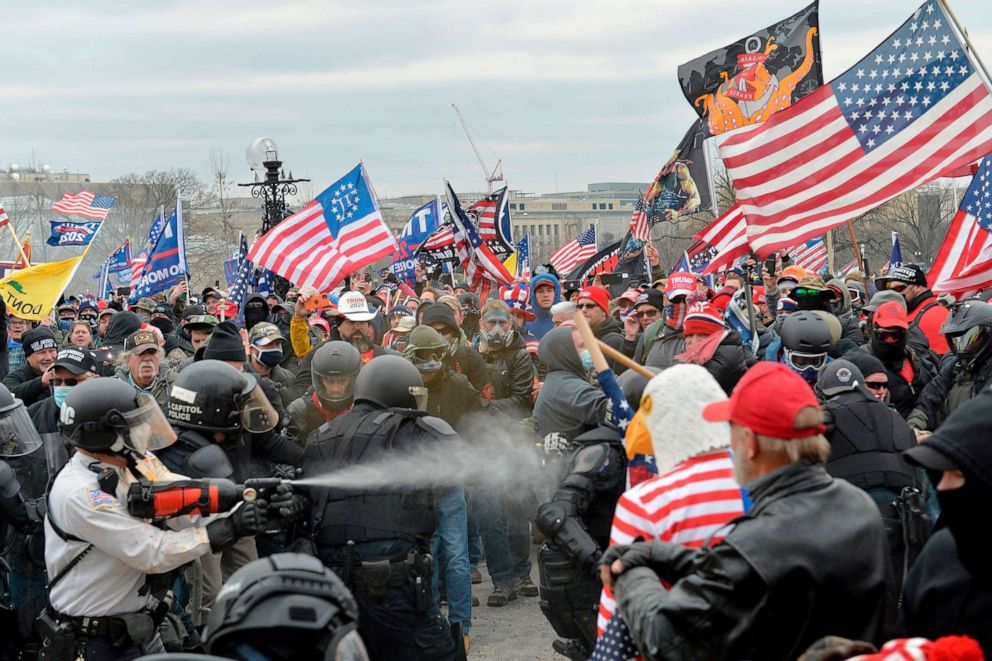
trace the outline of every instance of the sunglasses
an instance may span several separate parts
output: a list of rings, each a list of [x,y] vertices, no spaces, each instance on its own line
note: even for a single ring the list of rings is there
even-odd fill
[[[894,284],[890,284],[888,289],[897,293],[901,293],[907,289],[908,285],[904,283],[898,283]]]
[[[821,297],[829,293],[821,290],[802,287],[796,287],[792,289],[791,296],[793,298]]]
[[[660,312],[655,309],[650,309],[644,310],[636,311],[634,314],[638,319],[645,318],[651,319],[659,316]]]
[[[890,344],[899,344],[906,336],[907,332],[904,330],[892,330],[876,329],[875,332],[880,341]]]
[[[599,306],[595,304],[591,303],[584,303],[586,304],[578,303],[580,304],[576,304],[576,308],[581,310],[586,309],[591,309],[598,308]]]
[[[64,386],[73,387],[80,383],[86,379],[69,378],[65,379],[54,378],[50,378],[50,384],[56,387]]]
[[[865,381],[864,384],[868,389],[875,390],[888,389],[888,381]]]

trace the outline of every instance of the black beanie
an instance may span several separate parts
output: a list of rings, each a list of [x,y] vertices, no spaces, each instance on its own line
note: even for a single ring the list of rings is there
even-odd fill
[[[436,323],[441,323],[447,328],[454,330],[457,328],[452,310],[445,303],[435,304],[430,305],[423,313],[421,323],[424,325],[432,325]]]
[[[226,321],[216,325],[207,342],[202,355],[203,359],[210,359],[226,361],[237,361],[244,362],[247,358],[238,326],[234,322]]]
[[[24,353],[26,358],[36,351],[50,348],[54,349],[58,348],[56,340],[52,331],[47,326],[40,326],[23,333],[21,340]]]

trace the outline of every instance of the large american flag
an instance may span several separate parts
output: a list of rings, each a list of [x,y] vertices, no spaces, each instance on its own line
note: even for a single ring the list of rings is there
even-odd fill
[[[470,216],[475,215],[479,234],[482,239],[488,241],[497,239],[496,220],[498,200],[492,196],[487,196],[470,206],[468,210]]]
[[[96,195],[89,191],[84,191],[78,194],[65,193],[62,199],[53,205],[52,210],[57,213],[65,215],[77,215],[96,220],[105,220],[117,197]]]
[[[454,243],[454,233],[451,225],[445,225],[434,231],[424,243],[421,247],[421,250],[428,251],[441,249],[450,246]]]
[[[953,220],[928,276],[931,289],[936,292],[964,293],[992,286],[992,159],[986,158],[982,162],[969,187]]]
[[[647,213],[646,212],[646,201],[642,198],[637,201],[631,219],[629,229],[632,236],[641,241],[648,241],[650,237],[650,227]]]
[[[2,206],[0,206],[0,228],[6,226],[10,221],[9,217]]]
[[[930,1],[921,6],[904,24],[871,53],[838,78],[759,125],[729,137],[718,147],[747,218],[749,242],[759,257],[808,240],[903,193],[974,162],[992,150],[992,103],[987,86],[975,69],[938,1]]]
[[[817,273],[821,271],[828,259],[828,255],[823,236],[818,238],[808,241],[793,247],[787,252],[791,257],[794,264],[810,272]]]
[[[467,279],[470,289],[475,292],[481,301],[485,300],[494,284],[501,285],[508,285],[512,283],[513,277],[482,239],[466,213],[462,208],[458,199],[449,182],[445,180],[445,190],[453,226],[456,251]]]
[[[574,239],[566,243],[549,256],[549,262],[559,274],[565,275],[575,269],[579,264],[592,257],[596,252],[596,231],[595,226],[590,226],[587,230],[581,233]]]
[[[258,266],[272,271],[298,286],[312,286],[321,292],[329,291],[348,274],[396,251],[396,241],[386,224],[374,196],[362,163],[320,194],[301,211],[286,218],[252,245],[247,258]]]
[[[716,253],[703,271],[704,274],[713,273],[730,267],[737,258],[747,254],[750,250],[747,234],[747,230],[743,212],[740,206],[736,204],[694,236],[695,240],[700,240],[714,248]]]

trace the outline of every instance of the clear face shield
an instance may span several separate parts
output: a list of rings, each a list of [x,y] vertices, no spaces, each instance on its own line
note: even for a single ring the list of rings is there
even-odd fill
[[[348,375],[326,375],[314,371],[312,377],[312,385],[319,399],[332,405],[349,405],[354,397],[354,386],[356,374]]]
[[[118,431],[118,443],[111,449],[120,451],[115,447],[119,444],[132,450],[143,456],[145,452],[158,450],[172,445],[176,439],[176,435],[167,419],[152,396],[142,392],[138,397],[139,407],[127,412],[118,414],[126,427],[126,435]]]
[[[0,418],[0,458],[14,458],[30,454],[42,446],[42,441],[23,405],[19,404]]]
[[[241,423],[244,430],[251,433],[261,433],[269,431],[275,428],[279,419],[278,414],[261,389],[256,383],[250,391],[240,396],[237,403],[241,413]]]

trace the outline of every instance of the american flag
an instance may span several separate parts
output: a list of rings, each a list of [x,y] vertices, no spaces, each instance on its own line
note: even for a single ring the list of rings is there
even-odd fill
[[[650,237],[650,227],[647,213],[645,212],[646,206],[646,201],[642,198],[637,201],[630,223],[630,232],[633,237],[641,241],[648,241]]]
[[[823,268],[828,259],[828,255],[823,237],[819,237],[795,246],[788,251],[794,264],[810,272],[817,273]]]
[[[480,237],[486,241],[497,240],[496,217],[498,200],[493,196],[487,196],[470,206],[468,210],[469,216],[474,216]]]
[[[0,206],[0,228],[7,225],[10,221],[9,217],[2,206]]]
[[[255,266],[247,258],[249,249],[245,235],[240,234],[239,249],[234,257],[237,261],[238,266],[237,275],[232,285],[227,299],[241,305],[249,288],[251,276]]]
[[[945,239],[928,275],[928,279],[934,292],[964,293],[992,286],[992,158],[986,158],[982,162],[961,202],[960,206],[950,225]]]
[[[52,210],[57,213],[67,215],[77,215],[96,220],[105,220],[117,198],[109,196],[100,196],[88,191],[84,191],[78,194],[65,193],[62,199],[53,205]]]
[[[741,206],[736,204],[701,231],[695,235],[695,239],[700,240],[713,247],[716,253],[704,270],[704,274],[713,273],[730,267],[735,259],[747,254],[750,250],[747,234],[747,228]]]
[[[560,275],[568,274],[580,264],[596,254],[596,226],[590,226],[587,230],[578,235],[575,239],[566,243],[549,256],[549,262]]]
[[[446,225],[436,229],[423,244],[420,249],[424,251],[428,251],[442,249],[453,245],[454,241],[454,233],[451,225]]]
[[[131,286],[136,287],[138,282],[140,279],[147,261],[147,251],[143,251],[139,254],[132,258],[130,268],[130,276]]]
[[[838,78],[761,124],[727,138],[719,148],[747,220],[749,241],[759,257],[809,239],[899,195],[974,162],[992,150],[992,102],[988,88],[971,63],[966,50],[949,25],[950,21],[937,1],[926,2],[880,46]]]
[[[299,286],[312,286],[321,292],[329,291],[348,274],[396,251],[396,241],[386,224],[374,196],[362,163],[320,194],[301,211],[286,218],[252,245],[248,255],[249,260]]]
[[[446,179],[445,190],[454,230],[456,250],[470,288],[483,302],[494,284],[508,285],[514,280],[512,276],[481,238],[466,213],[462,208],[455,193]]]
[[[160,208],[159,212],[154,219],[149,231],[149,237],[148,244],[150,250],[157,242],[166,224],[166,220],[164,216],[164,209]]]
[[[619,614],[615,614],[609,621],[597,643],[589,661],[627,661],[640,658],[632,637],[626,624]]]
[[[532,275],[529,254],[529,235],[525,235],[518,244],[516,251],[516,280],[524,282],[530,282]]]

